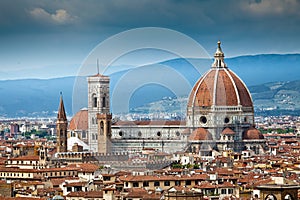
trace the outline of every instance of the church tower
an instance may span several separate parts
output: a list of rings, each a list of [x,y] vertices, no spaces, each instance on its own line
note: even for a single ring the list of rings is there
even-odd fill
[[[95,152],[99,152],[99,146],[98,144],[100,139],[102,140],[103,138],[99,138],[100,133],[98,133],[98,114],[102,114],[99,116],[104,116],[107,114],[106,118],[111,119],[110,111],[110,107],[109,88],[110,78],[107,76],[102,75],[98,73],[98,74],[88,77],[88,130],[89,138],[88,136],[90,151]],[[102,122],[104,123],[103,119]]]
[[[57,151],[58,153],[63,152],[67,152],[67,133],[68,123],[65,111],[62,95],[60,97],[60,101],[58,111],[56,126],[57,140]]]
[[[105,113],[103,114],[97,114],[98,126],[98,152],[100,153],[104,153],[104,154],[112,152],[111,151],[111,125],[112,115],[110,114]]]

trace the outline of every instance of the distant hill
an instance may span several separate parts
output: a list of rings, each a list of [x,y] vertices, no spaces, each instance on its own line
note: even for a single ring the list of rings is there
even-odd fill
[[[274,115],[295,115],[300,116],[300,80],[295,81],[273,82],[249,87],[253,100],[255,109],[255,115],[267,116]],[[177,98],[171,97],[165,97],[160,100],[149,103],[142,106],[131,109],[131,113],[150,113],[149,110],[156,113],[162,112],[169,113],[173,113],[180,117],[184,117],[186,112],[186,107],[188,96],[182,96]]]
[[[255,86],[250,86],[249,89],[251,93],[254,102],[255,108],[256,113],[260,115],[288,115],[286,114],[295,115],[300,115],[300,80],[293,81],[277,82],[267,83]]]
[[[170,109],[174,107],[175,110],[182,110],[182,98],[187,97],[192,87],[202,74],[210,68],[212,60],[194,59],[175,59],[130,70],[125,70],[111,74],[111,96],[114,100],[113,109],[113,113],[124,112],[122,101],[127,101],[128,109],[133,112],[144,112],[142,108],[147,107],[148,111],[155,108],[154,103],[164,99],[170,101],[179,97],[180,101],[179,106],[175,106],[174,102],[168,102]],[[230,69],[234,71],[248,86],[253,96],[255,107],[257,112],[271,114],[278,111],[279,114],[290,113],[298,113],[299,105],[299,87],[300,61],[300,54],[276,55],[266,55],[244,56],[224,59]],[[36,116],[55,116],[58,107],[59,97],[59,93],[63,91],[64,101],[68,115],[71,116],[77,112],[81,107],[87,107],[87,84],[85,76],[80,78],[81,82],[74,89],[81,92],[77,96],[73,94],[73,87],[77,77],[63,77],[65,78],[47,79],[38,79],[10,80],[0,81],[0,116],[9,117]],[[131,86],[134,89],[130,95],[129,99],[124,99]],[[74,100],[73,96],[81,100],[74,104]],[[113,93],[117,91],[121,94],[119,96]],[[148,80],[149,77],[154,79],[155,81]],[[162,82],[167,84],[160,84]]]
[[[67,113],[71,113],[72,97],[72,93],[73,85],[75,77],[63,77],[65,78],[45,79],[47,80],[39,79],[11,80],[0,81],[0,117],[20,117],[27,116],[31,117],[46,116],[55,116],[55,114],[58,109],[60,94],[62,91],[64,101],[66,108]]]

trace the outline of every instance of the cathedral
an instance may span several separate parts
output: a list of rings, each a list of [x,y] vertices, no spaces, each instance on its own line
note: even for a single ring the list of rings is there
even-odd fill
[[[88,108],[81,110],[72,118],[68,131],[68,151],[72,151],[72,144],[81,145],[86,151],[106,154],[116,152],[129,152],[127,153],[139,152],[145,149],[152,149],[159,152],[173,153],[179,151],[190,152],[198,154],[201,156],[211,156],[216,152],[222,153],[224,151],[242,152],[244,150],[252,150],[255,154],[259,154],[263,152],[265,145],[265,141],[263,135],[255,127],[253,102],[249,91],[244,83],[234,72],[229,69],[224,60],[224,54],[221,48],[221,42],[219,41],[211,68],[198,80],[192,89],[188,98],[185,121],[114,121],[110,112],[110,78],[104,75],[98,74],[87,78],[88,84]]]

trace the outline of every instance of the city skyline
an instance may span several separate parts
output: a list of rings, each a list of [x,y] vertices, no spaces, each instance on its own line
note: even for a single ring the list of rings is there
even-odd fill
[[[220,39],[226,46],[226,57],[233,57],[243,55],[279,53],[277,54],[299,53],[299,25],[300,17],[298,13],[300,2],[296,0],[275,1],[265,0],[236,1],[232,0],[228,2],[210,1],[166,1],[162,2],[144,1],[72,1],[72,3],[65,1],[60,2],[32,1],[0,1],[0,8],[0,41],[1,45],[0,50],[1,79],[40,78],[48,78],[75,75],[83,61],[95,47],[106,39],[121,32],[137,28],[148,27],[158,27],[170,29],[186,35],[195,40],[212,56],[214,51],[216,41]]]

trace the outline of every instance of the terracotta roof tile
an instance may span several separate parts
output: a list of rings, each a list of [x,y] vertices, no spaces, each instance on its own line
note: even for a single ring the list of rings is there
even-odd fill
[[[8,160],[23,161],[38,161],[39,160],[39,156],[33,156],[29,155],[27,156],[23,156],[19,157],[11,158]]]
[[[86,110],[81,110],[75,114],[72,118],[70,122],[69,129],[72,130],[88,130],[88,111]]]
[[[198,128],[192,132],[193,133],[189,136],[189,140],[211,140],[213,139],[211,134],[208,130],[201,127],[199,128]]]
[[[222,134],[227,135],[234,135],[235,133],[233,130],[227,127],[222,131]]]
[[[103,192],[101,191],[91,191],[85,192],[81,191],[79,192],[71,192],[66,196],[69,197],[76,197],[91,198],[103,198]]]

